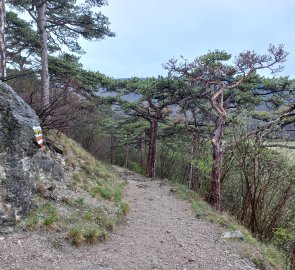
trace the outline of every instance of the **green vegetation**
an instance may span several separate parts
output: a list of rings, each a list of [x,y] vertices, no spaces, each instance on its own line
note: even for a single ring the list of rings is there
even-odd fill
[[[97,241],[101,241],[104,240],[108,238],[108,233],[104,230],[103,230],[98,226],[92,224],[88,225],[82,224],[84,225],[76,225],[70,229],[69,234],[69,236],[71,240],[74,245],[79,246],[86,242],[86,243],[93,244],[97,243]]]
[[[76,199],[76,203],[80,209],[81,208],[85,205],[85,203],[84,198],[80,197]]]
[[[9,82],[37,113],[47,136],[63,147],[68,186],[72,190],[58,201],[49,202],[43,198],[38,198],[39,208],[26,219],[25,223],[28,228],[45,228],[49,230],[67,232],[74,244],[91,243],[106,238],[107,231],[112,230],[121,216],[127,213],[129,207],[122,200],[124,184],[118,182],[110,167],[101,163],[98,159],[124,166],[150,177],[165,178],[188,186],[190,190],[177,186],[178,193],[191,201],[193,208],[199,216],[232,229],[239,228],[239,222],[248,228],[252,234],[266,243],[274,243],[287,254],[289,267],[295,270],[294,224],[295,192],[295,157],[294,142],[286,141],[284,129],[295,124],[294,81],[286,77],[267,78],[258,74],[263,69],[274,74],[281,71],[288,54],[282,45],[270,45],[265,55],[246,50],[233,58],[230,53],[220,50],[211,51],[192,60],[180,59],[171,59],[164,65],[167,75],[155,78],[115,80],[97,72],[85,70],[76,55],[63,52],[58,56],[49,55],[60,50],[60,45],[65,45],[74,53],[83,51],[77,41],[79,36],[89,40],[97,40],[114,36],[108,26],[108,19],[101,13],[96,13],[94,9],[105,5],[107,1],[41,1],[24,1],[12,0],[6,16],[6,41],[2,40],[1,48],[7,48],[7,53],[12,70],[8,70]],[[251,259],[262,268],[266,259],[268,264],[277,265],[276,253],[266,246],[261,248],[264,257]],[[28,12],[34,19],[35,28],[29,22],[18,17],[14,10]],[[5,79],[5,57],[1,57],[0,79]],[[111,93],[109,97],[103,97],[97,94],[103,88]],[[55,16],[65,9],[69,10],[67,17],[61,16],[56,21]],[[245,232],[247,241],[255,244],[255,240]],[[227,215],[219,213],[224,209],[240,222]],[[81,147],[72,140],[65,137],[62,132],[80,143]],[[5,12],[1,12],[0,21],[4,24]],[[215,210],[208,206],[201,198],[205,199]],[[59,133],[49,132],[55,128]],[[49,88],[49,77],[53,87]],[[93,156],[89,155],[84,149],[88,150]]]
[[[108,233],[104,230],[102,230],[99,226],[92,224],[86,224],[88,225],[82,224],[84,225],[76,225],[70,229],[69,233],[69,237],[71,241],[74,245],[79,246],[86,242],[86,243],[93,244],[97,243],[97,241],[101,241],[107,239],[108,237]]]
[[[84,244],[94,244],[98,241],[104,240],[108,238],[108,234],[113,231],[120,220],[128,211],[128,205],[122,201],[122,195],[124,191],[125,184],[117,180],[116,176],[111,167],[107,166],[96,160],[76,143],[72,140],[67,138],[62,134],[50,133],[51,139],[58,141],[60,145],[64,150],[64,155],[69,183],[74,191],[63,197],[55,201],[49,201],[38,195],[38,201],[39,207],[26,218],[20,226],[31,230],[42,229],[50,230],[52,233],[64,235],[71,243],[78,246]]]

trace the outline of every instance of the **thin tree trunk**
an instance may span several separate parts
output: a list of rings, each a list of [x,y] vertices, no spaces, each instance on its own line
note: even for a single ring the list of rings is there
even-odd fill
[[[113,141],[113,137],[111,134],[110,141],[110,163],[113,164],[113,146],[114,148],[113,144],[114,142]]]
[[[145,151],[145,130],[144,130],[141,135],[141,142],[140,147],[141,153],[140,160],[140,164],[143,169],[144,165]]]
[[[41,72],[41,80],[42,94],[42,98],[43,106],[45,111],[45,115],[48,116],[48,112],[50,105],[49,79],[48,60],[47,34],[46,31],[46,2],[44,1],[38,1],[36,5],[37,9],[37,23],[39,34],[40,45],[41,51],[41,61],[42,65]]]
[[[192,189],[195,183],[193,183],[194,181],[194,162],[196,146],[197,135],[195,131],[194,133],[192,130],[191,135],[191,148],[190,159],[189,168],[188,181],[188,185],[189,189]]]
[[[3,81],[6,77],[6,64],[5,45],[5,13],[6,15],[5,6],[5,0],[0,0],[0,80]]]
[[[217,126],[214,136],[212,140],[213,154],[213,160],[212,177],[210,189],[208,199],[207,199],[210,204],[217,210],[220,211],[221,207],[221,170],[223,153],[221,145],[222,143],[222,136],[225,125],[225,115],[220,115],[218,119]]]
[[[246,224],[250,224],[250,222],[252,214],[252,206],[251,208],[252,196],[251,187],[250,187],[248,179],[246,179],[246,187],[245,195],[243,200],[241,217],[240,219]]]
[[[124,167],[127,168],[128,168],[129,156],[129,147],[127,143],[125,146],[125,158]]]
[[[192,179],[192,189],[195,191],[199,191],[200,187],[201,187],[201,183],[197,166],[194,164],[193,163],[193,167],[192,174],[193,172]],[[194,145],[193,154],[193,159],[194,161],[196,157],[197,147],[197,146],[199,142],[199,138],[197,133],[195,131],[193,138],[193,147]]]
[[[150,120],[150,139],[148,152],[148,156],[146,169],[146,173],[148,177],[155,177],[156,175],[156,161],[157,145],[158,125],[158,119],[154,119],[154,118]]]
[[[281,197],[279,202],[276,206],[272,211],[273,215],[272,221],[270,223],[265,233],[265,238],[269,240],[273,237],[274,227],[275,229],[284,213],[287,206],[287,204],[289,200],[292,195],[292,192],[294,187],[292,183],[290,183],[284,192],[284,196],[282,198]]]

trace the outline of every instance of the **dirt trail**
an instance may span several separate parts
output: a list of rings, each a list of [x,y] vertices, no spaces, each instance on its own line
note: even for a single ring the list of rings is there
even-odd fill
[[[0,238],[0,270],[24,269],[30,269],[95,270],[106,269],[123,270],[144,270],[155,269],[178,270],[200,269],[204,270],[249,269],[257,269],[250,261],[242,258],[233,252],[233,246],[229,243],[220,240],[221,230],[213,224],[196,218],[189,204],[178,199],[170,192],[170,187],[159,181],[151,181],[143,177],[120,168],[116,168],[122,178],[127,180],[126,197],[130,207],[130,212],[108,241],[94,246],[75,248],[68,245],[52,248],[53,241],[48,241],[49,234],[20,233],[9,236],[4,239]]]

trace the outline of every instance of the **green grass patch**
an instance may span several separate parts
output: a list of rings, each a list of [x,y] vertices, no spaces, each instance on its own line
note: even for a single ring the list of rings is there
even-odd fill
[[[125,183],[121,183],[115,188],[113,196],[114,202],[119,203],[122,201],[122,198],[124,190],[126,184]]]
[[[129,206],[128,204],[124,202],[119,202],[121,203],[117,203],[117,205],[119,209],[119,215],[122,216],[127,214],[129,210]]]
[[[76,246],[83,244],[93,244],[99,241],[107,239],[109,232],[113,231],[120,220],[128,211],[128,205],[122,201],[124,189],[124,184],[117,180],[116,175],[111,167],[98,161],[75,142],[65,136],[61,133],[57,134],[51,130],[47,136],[53,141],[59,144],[58,146],[63,149],[64,153],[63,157],[66,165],[65,171],[67,175],[67,185],[72,191],[64,197],[60,198],[55,201],[49,201],[40,196],[36,196],[36,201],[39,207],[26,218],[19,226],[25,229],[50,229],[50,232],[62,237],[64,234],[68,235],[68,239]],[[72,193],[74,189],[75,195]]]
[[[111,188],[107,186],[101,186],[95,185],[97,186],[93,186],[90,190],[90,194],[94,197],[98,194],[99,194],[101,198],[108,200],[111,200],[113,197],[113,192]]]
[[[108,187],[100,187],[98,188],[100,196],[104,199],[110,200],[111,198],[112,200],[113,194],[112,190]]]
[[[76,200],[76,203],[79,208],[82,208],[85,204],[84,198],[80,197],[79,196]]]
[[[70,229],[69,234],[70,241],[75,245],[78,246],[82,245],[85,241],[85,236],[84,238],[83,232],[81,227],[76,225],[75,227],[74,225],[74,227]]]
[[[46,227],[50,227],[54,224],[60,221],[60,215],[57,208],[51,203],[46,203],[40,207],[36,210],[27,216],[23,223],[22,222],[21,226],[25,226],[25,228],[31,229],[35,229],[35,228],[44,226]]]
[[[33,229],[37,227],[39,223],[39,219],[35,212],[33,213],[32,213],[28,216],[27,217],[25,220],[25,222],[26,226],[30,229]]]
[[[79,246],[85,243],[92,244],[94,244],[100,241],[104,240],[108,238],[108,234],[107,231],[98,226],[98,225],[90,223],[85,223],[87,224],[82,224],[76,225],[70,229],[69,234],[69,236],[68,234],[70,240],[74,245]]]

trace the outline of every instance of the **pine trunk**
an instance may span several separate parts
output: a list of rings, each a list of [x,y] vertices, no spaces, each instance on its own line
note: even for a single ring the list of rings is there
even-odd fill
[[[6,15],[5,8],[5,2],[4,0],[0,0],[0,80],[3,81],[6,77],[6,64],[5,45],[5,13]]]
[[[113,147],[114,142],[113,137],[111,134],[110,141],[110,163],[113,164],[113,153],[114,145]]]
[[[189,168],[188,181],[188,185],[189,189],[195,189],[198,184],[194,182],[198,182],[194,180],[197,180],[195,179],[194,178],[194,163],[196,148],[197,135],[196,132],[191,132],[191,148],[190,159]]]
[[[125,156],[124,167],[127,168],[128,168],[129,158],[129,147],[127,143],[125,146]]]
[[[141,135],[141,142],[140,147],[141,153],[140,160],[140,164],[143,169],[144,165],[145,151],[145,130],[144,130]]]
[[[148,156],[146,169],[146,173],[148,177],[155,177],[156,175],[156,161],[157,145],[158,125],[158,120],[156,119],[151,119],[150,122],[150,139],[148,152]]]
[[[43,106],[45,111],[45,115],[48,116],[48,112],[50,105],[49,79],[48,60],[47,36],[46,29],[46,2],[44,1],[40,1],[37,5],[37,22],[40,42],[41,54],[41,65],[42,63],[41,72],[41,80],[42,94],[42,98]]]
[[[221,145],[222,143],[222,136],[225,124],[225,117],[224,115],[220,115],[217,123],[217,127],[214,136],[212,140],[213,154],[213,160],[212,177],[210,189],[208,198],[208,202],[217,210],[220,211],[221,209],[221,170],[223,153]]]

